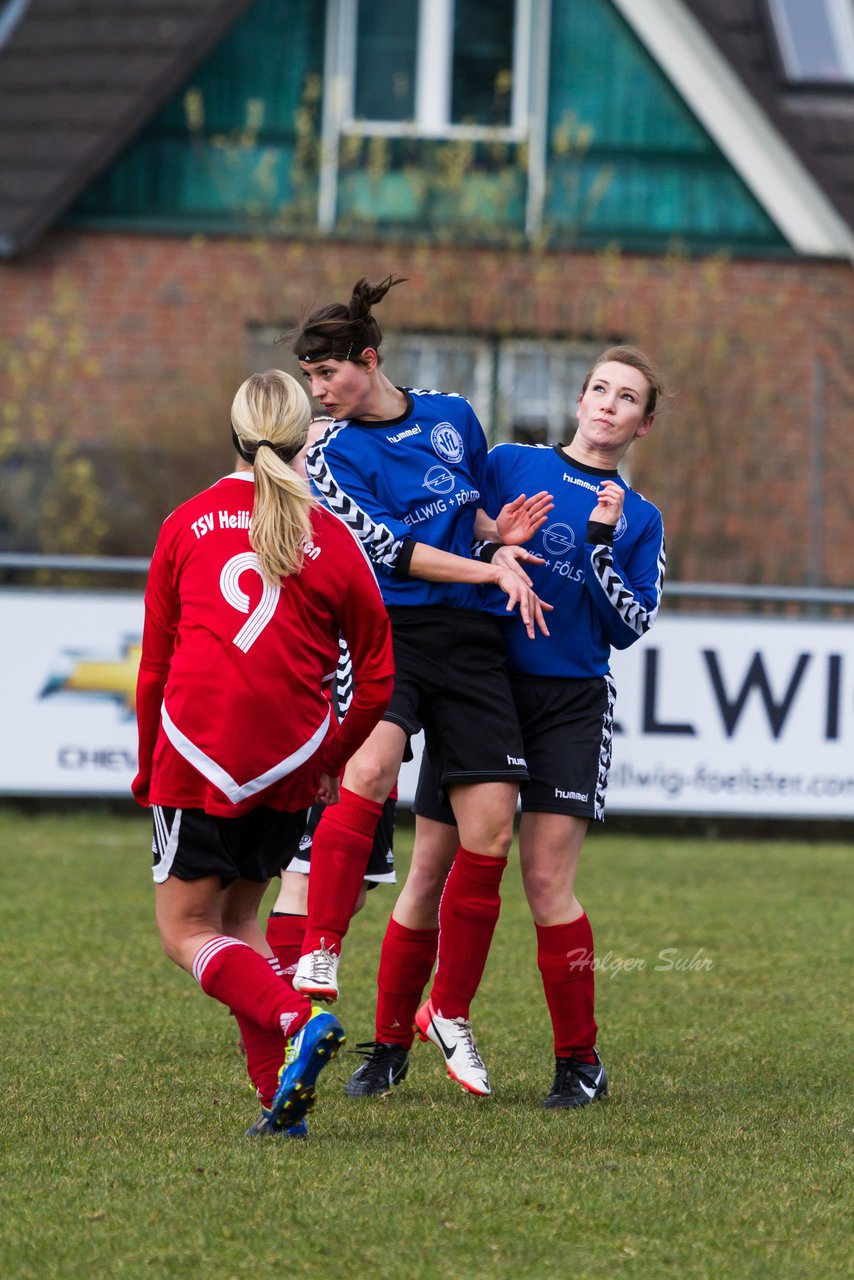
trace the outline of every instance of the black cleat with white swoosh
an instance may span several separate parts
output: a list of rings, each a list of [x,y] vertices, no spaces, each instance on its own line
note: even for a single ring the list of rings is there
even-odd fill
[[[588,1063],[572,1057],[555,1057],[556,1070],[551,1092],[542,1105],[547,1109],[564,1108],[575,1108],[588,1105],[607,1094],[607,1076],[597,1051],[593,1050],[596,1059],[594,1063]]]
[[[345,1092],[348,1097],[381,1096],[387,1094],[407,1076],[409,1055],[406,1048],[396,1044],[374,1041],[356,1045],[356,1051],[362,1053],[365,1060],[352,1074],[345,1087]]]

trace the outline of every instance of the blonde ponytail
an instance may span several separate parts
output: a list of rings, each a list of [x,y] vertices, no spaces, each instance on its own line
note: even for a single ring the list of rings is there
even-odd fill
[[[311,416],[308,398],[297,380],[281,370],[270,370],[265,373],[252,375],[238,390],[233,401],[231,415],[235,444],[241,456],[252,463],[255,477],[255,492],[249,537],[264,578],[273,585],[302,569],[304,544],[311,538],[310,512],[315,503],[308,485],[289,464],[304,446]]]

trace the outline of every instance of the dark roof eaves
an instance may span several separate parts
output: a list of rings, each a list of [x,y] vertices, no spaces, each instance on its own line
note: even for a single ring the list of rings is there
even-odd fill
[[[757,12],[761,16],[768,57],[768,71],[763,75],[742,55],[738,44],[718,8],[704,0],[683,0],[686,7],[703,28],[718,50],[744,84],[768,119],[804,167],[813,177],[839,216],[854,230],[854,200],[847,194],[831,161],[827,160],[811,146],[798,116],[797,105],[808,101],[808,92],[814,94],[819,87],[814,84],[807,86],[789,85],[785,80],[777,49],[768,6],[765,0],[759,0]],[[834,86],[820,88],[824,102],[839,100],[843,93]],[[850,87],[847,96],[850,101]]]
[[[103,141],[77,164],[64,180],[60,177],[49,199],[44,199],[22,213],[0,232],[0,258],[11,259],[29,250],[85,190],[94,179],[123,149],[180,86],[194,69],[252,4],[255,0],[214,0],[205,7],[203,24],[197,21],[155,78],[148,82],[125,113],[110,122]],[[23,27],[27,19],[26,13],[17,30]],[[14,34],[7,48],[14,44]]]

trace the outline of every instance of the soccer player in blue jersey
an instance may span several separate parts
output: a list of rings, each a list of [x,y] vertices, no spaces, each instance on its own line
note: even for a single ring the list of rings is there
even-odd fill
[[[490,452],[487,509],[496,511],[508,493],[545,486],[554,494],[554,510],[529,545],[542,559],[527,566],[538,596],[554,605],[547,636],[530,645],[513,618],[504,624],[513,695],[520,721],[530,779],[522,794],[520,857],[525,890],[536,927],[539,968],[553,1027],[556,1069],[546,1108],[583,1106],[605,1094],[608,1081],[595,1046],[593,939],[589,921],[574,892],[575,873],[590,820],[602,820],[610,761],[615,691],[609,668],[609,652],[636,643],[654,623],[660,603],[665,562],[662,522],[659,510],[627,485],[616,468],[632,442],[648,433],[662,386],[646,355],[631,347],[617,347],[603,353],[588,372],[578,401],[578,431],[567,446],[501,444]],[[426,756],[414,808],[417,818],[414,860],[384,941],[379,971],[376,1040],[346,1087],[351,1096],[381,1094],[406,1074],[414,1020],[422,1037],[438,1044],[453,1077],[443,1031],[434,1014],[442,993],[440,968],[428,1002],[419,1008],[435,957],[436,923],[442,887],[455,851],[451,814],[438,795],[438,784]]]
[[[266,939],[279,962],[285,976],[291,978],[302,953],[307,913],[307,893],[313,835],[323,811],[323,805],[316,804],[309,811],[308,820],[296,854],[281,872],[279,891],[269,915],[266,928]],[[368,890],[382,884],[394,885],[396,881],[394,864],[393,841],[396,818],[397,792],[396,785],[383,807],[383,813],[377,828],[355,911],[364,905]],[[331,700],[336,718],[340,720],[348,709],[353,693],[352,663],[346,645],[341,641],[338,666],[331,684]],[[319,439],[334,419],[329,414],[315,414],[310,421],[305,445],[293,460],[292,467],[307,480],[305,460],[308,449]]]
[[[382,806],[395,782],[408,738],[423,729],[458,826],[460,843],[442,902],[441,966],[449,992],[437,1010],[447,1040],[460,1043],[461,1083],[475,1093],[490,1093],[486,1073],[473,1048],[468,1013],[486,959],[499,908],[499,884],[511,842],[519,785],[528,778],[498,619],[505,610],[518,612],[522,629],[533,645],[548,634],[542,606],[517,564],[522,548],[505,548],[490,562],[472,558],[475,516],[486,492],[488,446],[471,404],[461,396],[398,388],[381,372],[378,351],[383,335],[371,310],[398,281],[391,277],[376,286],[360,279],[347,305],[333,304],[312,312],[294,335],[293,348],[315,399],[336,420],[308,455],[307,472],[328,507],[358,536],[375,569],[392,624],[396,671],[394,696],[385,717],[345,768],[339,802],[326,810],[314,836],[304,951],[294,976],[294,988],[321,999],[335,1000],[341,941],[351,918]],[[526,503],[521,496],[498,514],[497,525],[503,542],[525,541],[549,507],[548,494],[537,494]]]

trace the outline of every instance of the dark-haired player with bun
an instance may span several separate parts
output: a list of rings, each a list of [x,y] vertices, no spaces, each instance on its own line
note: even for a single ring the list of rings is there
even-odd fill
[[[292,977],[302,952],[306,921],[308,884],[313,836],[324,808],[323,804],[314,804],[309,811],[307,825],[300,841],[298,851],[281,872],[279,891],[271,909],[266,926],[266,939],[278,960],[286,977]],[[381,884],[394,885],[396,881],[393,846],[398,792],[396,786],[383,807],[383,813],[377,828],[356,907],[357,912],[364,904],[368,891]],[[349,708],[353,694],[353,673],[349,651],[342,639],[339,649],[338,663],[329,691],[334,715],[340,720]],[[334,420],[331,415],[316,414],[311,419],[305,444],[290,464],[306,480],[305,454]]]
[[[441,992],[434,992],[437,1025],[452,1047],[455,1078],[472,1093],[487,1095],[491,1090],[470,1029],[469,1006],[476,993],[499,911],[499,886],[511,841],[519,785],[528,778],[518,723],[511,696],[498,617],[516,609],[529,642],[548,633],[541,605],[519,563],[529,558],[517,545],[503,548],[491,563],[472,558],[475,518],[487,488],[487,441],[471,405],[462,396],[395,387],[380,369],[382,332],[371,310],[399,280],[391,275],[377,286],[360,279],[347,304],[332,304],[311,312],[293,336],[293,348],[315,400],[336,419],[308,455],[307,472],[328,506],[358,536],[376,571],[392,625],[396,671],[393,698],[383,719],[345,767],[339,803],[326,809],[314,837],[305,948],[294,977],[295,988],[325,1000],[336,999],[338,960],[384,801],[397,777],[408,737],[423,730],[458,826],[460,844],[442,901],[439,944]],[[495,523],[502,543],[523,543],[542,522],[551,503],[548,493],[520,497],[502,509]]]

